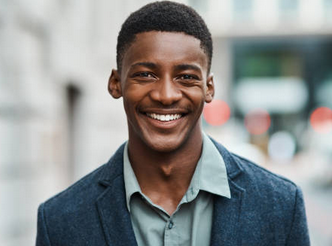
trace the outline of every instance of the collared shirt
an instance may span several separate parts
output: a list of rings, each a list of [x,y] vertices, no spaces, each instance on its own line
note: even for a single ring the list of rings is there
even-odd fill
[[[139,246],[173,246],[178,245],[187,246],[209,246],[211,233],[213,216],[213,196],[216,195],[231,198],[230,192],[225,164],[222,157],[210,139],[203,133],[203,148],[201,156],[198,162],[190,184],[188,189],[174,212],[171,216],[161,207],[153,203],[147,196],[142,193],[138,182],[130,163],[128,155],[128,147],[126,143],[124,154],[124,177],[127,207],[130,213],[133,227],[136,239]]]

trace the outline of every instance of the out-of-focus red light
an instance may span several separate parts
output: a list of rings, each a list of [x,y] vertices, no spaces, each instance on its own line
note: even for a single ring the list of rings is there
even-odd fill
[[[251,111],[247,114],[246,115],[244,120],[245,126],[248,132],[254,135],[259,135],[265,133],[269,128],[271,124],[271,119],[269,113],[265,110],[261,109],[258,109]]]
[[[313,111],[310,117],[310,122],[312,127],[316,132],[321,133],[329,133],[332,129],[332,111],[330,108],[326,107],[319,107]]]
[[[214,100],[210,103],[205,105],[203,112],[204,119],[205,119],[208,124],[215,126],[219,126],[225,123],[229,120],[230,116],[231,113],[230,108],[227,103],[221,100]]]

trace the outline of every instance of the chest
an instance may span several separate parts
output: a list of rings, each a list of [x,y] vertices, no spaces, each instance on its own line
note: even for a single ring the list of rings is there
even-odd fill
[[[194,201],[187,202],[184,198],[180,203],[173,214],[171,216],[162,208],[150,202],[140,195],[138,194],[132,197],[130,206],[131,208],[130,214],[133,228],[138,245],[171,246],[178,245],[189,246],[196,245],[205,246],[209,245],[213,218],[213,197],[210,193],[204,192],[200,192]]]

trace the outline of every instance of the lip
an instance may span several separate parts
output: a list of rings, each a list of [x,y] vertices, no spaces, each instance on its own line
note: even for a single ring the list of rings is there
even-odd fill
[[[146,114],[151,114],[153,113],[162,115],[173,114],[179,114],[184,115],[188,113],[188,110],[184,109],[174,108],[176,109],[168,109],[154,108],[150,108],[148,109],[141,109],[140,112]]]

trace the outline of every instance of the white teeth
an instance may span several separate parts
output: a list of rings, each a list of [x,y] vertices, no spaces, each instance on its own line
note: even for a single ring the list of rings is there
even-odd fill
[[[152,113],[147,113],[147,116],[153,119],[154,119],[165,122],[167,121],[171,121],[181,118],[181,114],[170,114],[164,115]]]

